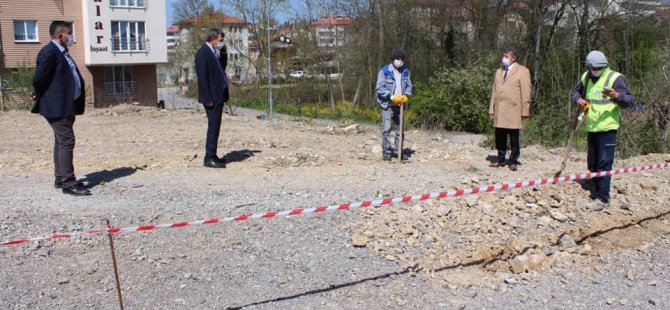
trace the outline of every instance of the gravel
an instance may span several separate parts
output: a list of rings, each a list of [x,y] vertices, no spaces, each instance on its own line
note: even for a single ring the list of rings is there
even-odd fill
[[[608,307],[662,309],[670,306],[670,273],[669,172],[655,171],[613,177],[613,206],[600,212],[578,207],[588,200],[588,193],[576,182],[464,197],[283,218],[114,235],[125,308],[198,309],[242,308],[247,309],[343,309],[604,308]],[[89,197],[69,197],[52,188],[52,132],[44,120],[27,112],[0,113],[3,138],[0,154],[0,189],[7,194],[0,197],[0,238],[4,240],[102,228],[109,219],[114,227],[170,223],[425,193],[551,176],[560,164],[556,151],[530,145],[522,149],[520,170],[491,169],[485,158],[495,152],[475,144],[481,137],[465,134],[409,130],[406,144],[415,151],[407,164],[387,163],[372,151],[379,142],[379,131],[373,126],[350,127],[350,122],[337,123],[285,117],[269,121],[257,120],[253,111],[224,116],[220,150],[232,160],[223,170],[202,168],[206,116],[197,109],[160,110],[131,106],[92,110],[76,120],[75,170],[94,193]],[[0,247],[0,309],[117,309],[118,303],[108,240],[106,236],[84,235],[71,238]],[[668,155],[656,154],[615,161],[617,167],[664,162]],[[574,151],[565,173],[584,171],[586,154]]]

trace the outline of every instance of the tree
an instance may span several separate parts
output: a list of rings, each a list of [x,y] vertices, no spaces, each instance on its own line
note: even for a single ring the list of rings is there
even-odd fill
[[[208,0],[178,0],[174,5],[174,18],[178,21],[183,21],[197,16],[201,16],[204,12],[209,11],[214,11],[214,7],[210,4]]]

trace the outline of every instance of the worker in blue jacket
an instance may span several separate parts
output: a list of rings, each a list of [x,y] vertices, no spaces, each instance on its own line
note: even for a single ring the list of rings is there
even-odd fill
[[[397,49],[391,54],[392,63],[388,64],[381,68],[378,74],[376,85],[376,100],[380,106],[382,119],[382,140],[383,160],[390,161],[393,154],[402,156],[402,150],[398,150],[399,145],[399,139],[404,139],[404,133],[399,133],[400,111],[401,105],[405,110],[407,106],[408,97],[412,95],[412,86],[409,69],[405,65],[405,52],[401,49]],[[390,133],[393,123],[395,126],[395,148],[391,148]]]

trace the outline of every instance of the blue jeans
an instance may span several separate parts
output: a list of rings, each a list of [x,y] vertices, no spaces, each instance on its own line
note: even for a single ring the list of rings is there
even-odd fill
[[[617,133],[616,129],[611,131],[603,132],[589,132],[587,137],[588,145],[587,163],[589,172],[607,171],[612,170],[616,143]],[[596,198],[609,203],[610,195],[611,176],[593,178],[594,192]]]

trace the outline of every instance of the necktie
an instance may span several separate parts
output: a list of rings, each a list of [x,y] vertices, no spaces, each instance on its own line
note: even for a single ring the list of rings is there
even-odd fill
[[[73,95],[75,99],[78,98],[81,94],[81,82],[79,79],[79,75],[77,72],[76,65],[71,57],[68,52],[68,51],[67,47],[63,52],[63,54],[66,59],[71,70],[75,85],[74,93]]]
[[[504,68],[504,79],[506,79],[509,69],[508,68]]]

